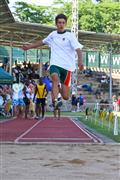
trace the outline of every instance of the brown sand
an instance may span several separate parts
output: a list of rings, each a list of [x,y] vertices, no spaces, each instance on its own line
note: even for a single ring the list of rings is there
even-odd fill
[[[76,145],[19,145],[1,144],[1,165],[0,169],[1,173],[1,180],[120,180],[120,145],[99,145],[101,144],[95,145],[86,144]]]

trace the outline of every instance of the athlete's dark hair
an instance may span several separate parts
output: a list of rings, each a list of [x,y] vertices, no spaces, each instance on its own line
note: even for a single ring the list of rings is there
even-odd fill
[[[66,16],[63,14],[58,14],[55,19],[55,23],[57,24],[58,19],[64,19],[67,23],[67,16]]]

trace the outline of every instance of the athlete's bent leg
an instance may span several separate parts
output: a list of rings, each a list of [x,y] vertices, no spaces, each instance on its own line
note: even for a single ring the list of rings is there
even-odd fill
[[[57,73],[53,73],[52,75],[51,73],[52,83],[52,101],[53,101],[58,98],[59,88],[58,87],[59,81],[59,77]]]
[[[60,89],[61,93],[61,94],[64,100],[68,100],[70,95],[70,87],[66,86],[65,84],[61,84],[61,91]]]

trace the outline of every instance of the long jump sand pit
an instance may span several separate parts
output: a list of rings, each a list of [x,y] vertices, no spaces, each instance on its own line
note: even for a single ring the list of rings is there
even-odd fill
[[[68,145],[55,145],[50,144],[46,145],[42,144],[42,145],[38,144],[34,145],[25,145],[5,144],[1,144],[1,170],[0,175],[1,173],[1,180],[120,180],[120,146],[115,144],[111,145],[109,144],[105,145],[99,144],[90,144]]]

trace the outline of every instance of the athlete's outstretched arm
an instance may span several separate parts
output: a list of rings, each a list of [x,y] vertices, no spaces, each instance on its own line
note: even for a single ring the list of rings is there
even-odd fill
[[[82,57],[82,50],[79,48],[77,49],[76,50],[78,57],[78,66],[81,71],[85,68],[84,67]]]
[[[37,41],[31,44],[25,45],[23,45],[22,49],[24,50],[28,50],[34,48],[36,48],[45,44],[42,42],[44,41],[40,40],[38,41]]]

